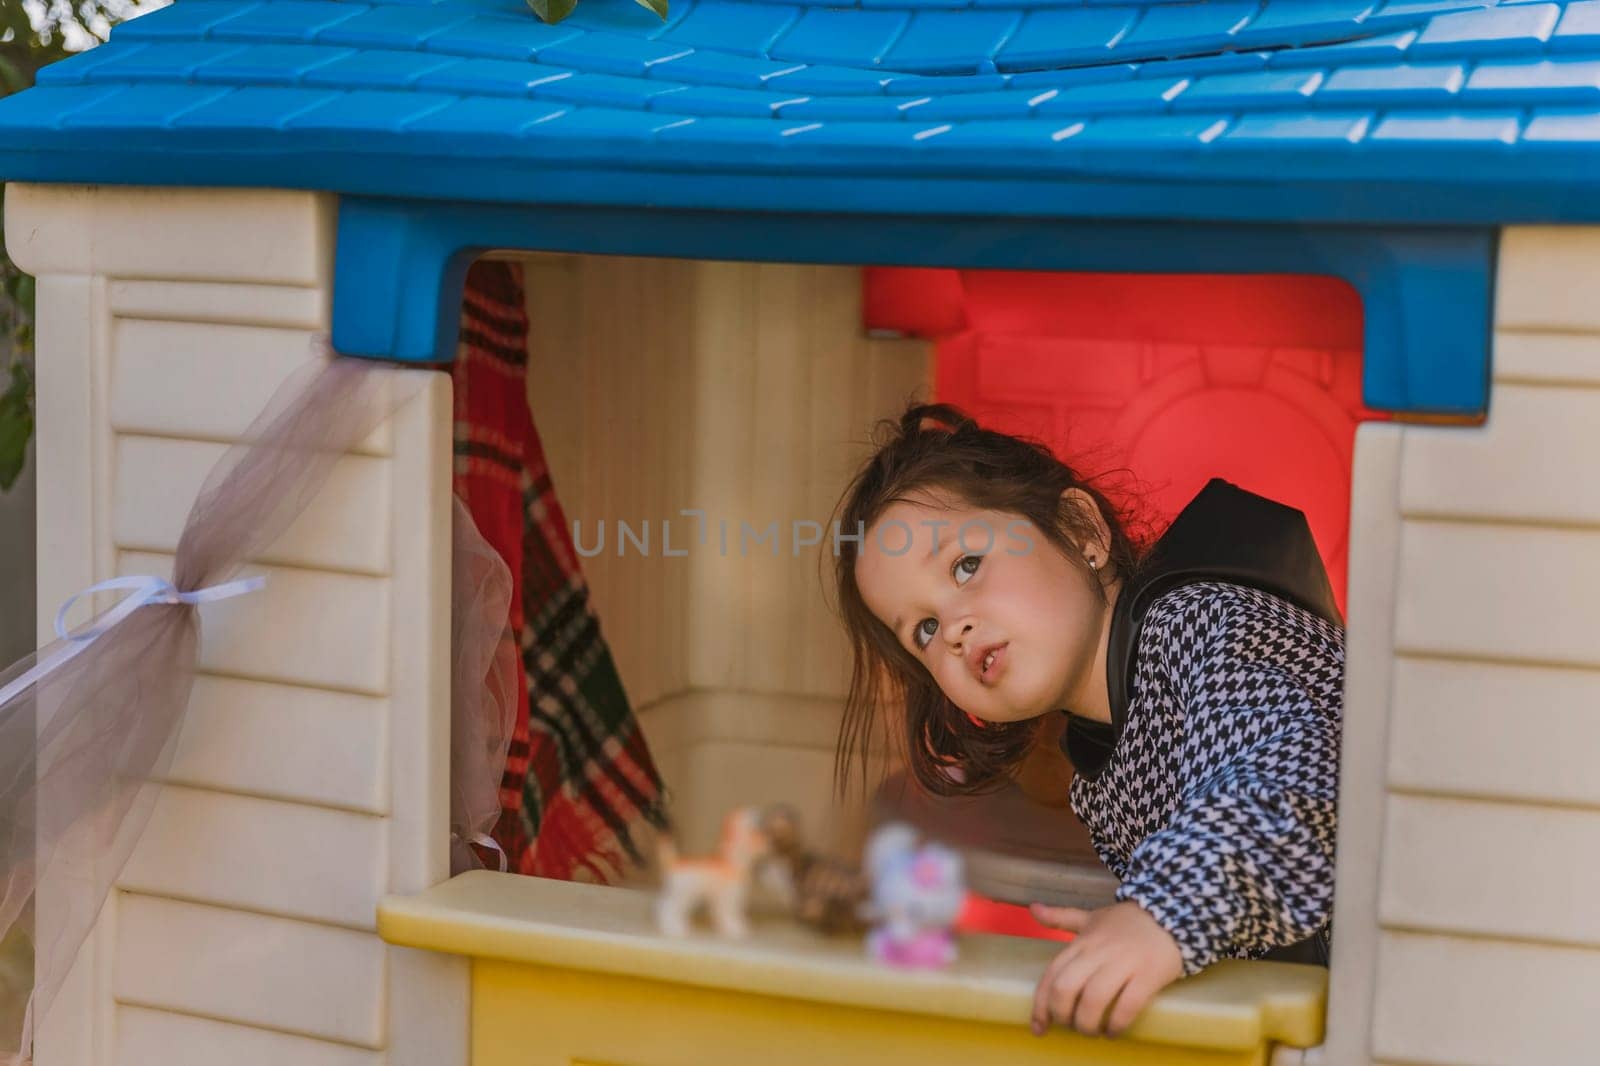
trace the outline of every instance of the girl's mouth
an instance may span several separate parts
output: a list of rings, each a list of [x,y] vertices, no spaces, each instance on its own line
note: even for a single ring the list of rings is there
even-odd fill
[[[986,683],[990,683],[997,679],[1004,668],[1005,662],[1005,653],[1008,645],[1002,644],[989,652],[981,664],[981,678]]]

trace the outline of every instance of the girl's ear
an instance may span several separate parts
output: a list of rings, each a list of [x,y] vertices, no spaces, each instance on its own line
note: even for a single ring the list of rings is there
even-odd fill
[[[1087,552],[1090,547],[1098,548],[1102,556],[1109,553],[1111,538],[1109,525],[1099,507],[1091,495],[1080,488],[1075,487],[1064,490],[1060,498],[1063,507],[1072,508],[1081,519],[1092,523],[1094,543],[1084,543],[1079,545],[1081,551]]]

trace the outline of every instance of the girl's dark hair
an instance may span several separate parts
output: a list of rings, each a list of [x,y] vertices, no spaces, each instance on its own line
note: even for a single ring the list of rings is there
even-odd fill
[[[988,791],[1003,784],[1028,752],[1040,722],[979,723],[946,698],[925,667],[866,606],[856,582],[855,568],[862,541],[842,538],[867,532],[890,505],[900,501],[925,502],[929,492],[951,496],[973,509],[1005,512],[1028,520],[1090,580],[1105,602],[1105,592],[1084,563],[1081,546],[1099,536],[1094,516],[1061,501],[1067,489],[1080,489],[1096,502],[1110,532],[1110,574],[1125,579],[1135,571],[1140,554],[1117,511],[1102,492],[1055,456],[1044,442],[985,429],[955,405],[911,403],[898,420],[882,419],[873,428],[873,453],[849,483],[835,511],[840,543],[834,559],[838,607],[852,650],[852,671],[836,753],[835,780],[841,794],[847,787],[851,762],[860,759],[864,774],[874,733],[881,730],[900,740],[915,780],[932,793],[956,795]],[[889,723],[879,719],[891,705],[898,712]]]

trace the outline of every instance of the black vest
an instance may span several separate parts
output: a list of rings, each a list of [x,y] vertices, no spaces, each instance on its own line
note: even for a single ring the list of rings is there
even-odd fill
[[[1079,774],[1093,780],[1108,762],[1126,719],[1135,674],[1138,639],[1145,615],[1156,598],[1181,585],[1202,581],[1228,581],[1276,594],[1342,627],[1343,623],[1322,561],[1303,512],[1245,490],[1220,478],[1213,478],[1183,509],[1124,584],[1111,619],[1106,665],[1111,721],[1109,725],[1070,715],[1060,744]]]

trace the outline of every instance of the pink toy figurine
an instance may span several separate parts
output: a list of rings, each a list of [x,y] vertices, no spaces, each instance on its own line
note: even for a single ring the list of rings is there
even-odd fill
[[[916,831],[902,823],[889,823],[875,832],[867,848],[867,866],[873,885],[869,911],[877,924],[867,937],[868,952],[879,961],[906,968],[935,968],[949,965],[958,954],[952,930],[966,896],[961,858],[956,852],[935,843],[918,845]]]

